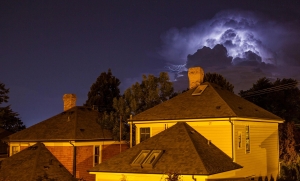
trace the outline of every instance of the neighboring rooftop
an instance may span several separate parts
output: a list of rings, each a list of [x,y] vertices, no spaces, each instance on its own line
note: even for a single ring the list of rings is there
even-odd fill
[[[42,180],[46,179],[53,180],[77,180],[72,177],[71,173],[62,165],[42,143],[38,143],[32,146],[31,146],[24,150],[8,158],[7,158],[0,162],[0,180],[27,180],[31,181],[36,180]]]
[[[233,162],[231,158],[200,134],[186,123],[180,122],[160,133],[121,153],[118,155],[100,164],[89,170],[91,172],[103,172],[126,173],[142,173],[163,174],[172,171],[177,171],[181,174],[206,175],[210,175],[223,172],[242,168],[243,167]],[[141,152],[143,150],[162,150],[163,152],[161,156],[152,168],[145,168],[132,166],[133,162]]]
[[[112,136],[109,130],[103,129],[98,122],[99,122],[99,112],[90,108],[81,106],[76,106],[46,120],[41,122],[21,131],[11,135],[8,137],[9,141],[69,141],[73,140],[78,141],[97,140],[101,140],[112,139]]]
[[[134,121],[140,121],[163,120],[195,119],[216,118],[237,117],[248,118],[263,119],[270,120],[283,121],[281,118],[250,102],[228,91],[213,83],[206,82],[201,84],[202,86],[207,84],[207,86],[200,95],[192,95],[197,88],[191,89],[167,101],[162,103],[139,114],[138,114],[131,119]]]

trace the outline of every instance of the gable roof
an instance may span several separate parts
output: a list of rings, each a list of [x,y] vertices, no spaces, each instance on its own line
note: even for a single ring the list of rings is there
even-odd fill
[[[70,109],[48,119],[21,131],[11,135],[8,137],[9,141],[69,141],[73,140],[78,141],[93,140],[97,140],[112,139],[112,136],[109,130],[103,129],[97,122],[99,118],[99,112],[86,107],[81,106],[77,106]]]
[[[38,179],[42,180],[42,178],[46,178],[58,180],[75,180],[70,173],[55,157],[42,143],[38,143],[32,146],[31,146],[24,150],[8,158],[7,158],[0,162],[0,180],[38,180]]]
[[[242,168],[243,167],[233,162],[231,158],[213,144],[212,143],[208,144],[208,140],[186,123],[180,122],[162,132],[121,153],[114,157],[90,169],[89,172],[103,172],[126,173],[140,173],[163,174],[172,171],[177,171],[182,174],[209,175]],[[139,167],[134,167],[130,165],[137,156],[142,150],[164,150],[164,152],[158,160],[152,169],[148,169]]]
[[[226,90],[215,84],[206,82],[200,85],[207,85],[206,89],[199,95],[192,95],[196,88],[187,91],[173,98],[143,112],[132,117],[132,121],[140,121],[163,120],[193,119],[216,118],[237,117],[248,118],[263,119],[272,120],[283,121],[281,118],[250,102]]]

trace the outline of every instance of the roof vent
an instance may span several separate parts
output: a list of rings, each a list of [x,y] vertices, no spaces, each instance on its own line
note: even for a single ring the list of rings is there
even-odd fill
[[[210,145],[211,144],[211,140],[207,140],[207,144]]]
[[[220,106],[216,106],[216,109],[220,109],[222,107]]]

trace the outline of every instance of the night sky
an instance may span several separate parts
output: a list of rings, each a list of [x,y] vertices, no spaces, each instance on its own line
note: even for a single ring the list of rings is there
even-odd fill
[[[10,90],[9,97],[9,103],[14,111],[19,113],[21,119],[27,127],[44,120],[63,111],[62,95],[66,93],[73,93],[77,95],[77,106],[85,103],[90,87],[101,73],[111,68],[112,72],[121,82],[120,88],[122,92],[134,83],[141,80],[143,74],[152,74],[157,75],[163,71],[167,71],[174,82],[176,90],[182,90],[187,88],[186,69],[192,66],[202,66],[205,72],[220,73],[235,86],[235,93],[249,89],[260,77],[267,77],[273,80],[277,78],[293,78],[300,81],[300,0],[278,1],[256,0],[246,1],[237,0],[203,1],[188,0],[182,1],[158,1],[124,0],[66,1],[56,0],[50,1],[36,0],[26,1],[0,0],[0,82],[4,83]]]

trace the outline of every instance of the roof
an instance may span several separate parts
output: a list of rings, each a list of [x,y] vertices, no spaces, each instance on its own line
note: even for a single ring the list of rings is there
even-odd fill
[[[70,172],[62,165],[42,143],[38,143],[10,157],[3,160],[0,164],[0,180],[43,180],[47,178],[51,180],[76,180],[72,176]]]
[[[8,137],[9,141],[64,141],[75,140],[75,141],[112,139],[112,136],[110,131],[102,128],[97,122],[99,119],[99,112],[86,107],[81,106],[77,106],[70,109],[48,119],[16,133],[11,135]]]
[[[134,121],[167,120],[190,119],[219,118],[236,117],[263,119],[283,121],[281,118],[254,104],[226,90],[215,84],[206,82],[201,85],[207,85],[206,89],[199,95],[192,95],[196,88],[187,91],[173,98],[143,112],[132,117],[133,122]]]
[[[89,172],[103,172],[126,173],[140,173],[163,174],[172,171],[178,171],[180,174],[209,175],[242,168],[243,167],[233,162],[231,158],[212,143],[208,144],[208,140],[186,123],[184,122],[180,122],[162,132],[121,153],[114,157],[90,169]],[[158,160],[152,169],[131,166],[131,164],[142,150],[164,150],[164,152]]]

